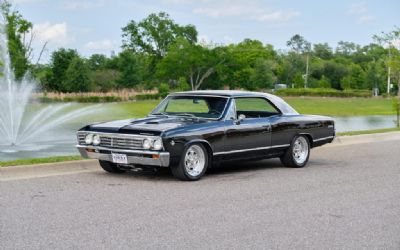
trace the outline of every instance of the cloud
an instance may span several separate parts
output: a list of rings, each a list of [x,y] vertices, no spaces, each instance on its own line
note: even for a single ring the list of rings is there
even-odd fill
[[[358,18],[358,22],[361,23],[365,23],[375,20],[375,17],[371,15],[363,15],[365,16],[361,16]]]
[[[98,41],[91,41],[85,44],[84,48],[91,50],[112,50],[115,48],[114,43],[113,41],[106,39]]]
[[[287,22],[296,17],[301,15],[300,11],[289,10],[275,10],[273,11],[266,8],[261,7],[255,4],[245,4],[237,3],[235,4],[228,3],[216,6],[204,7],[195,8],[193,11],[196,14],[200,14],[214,18],[233,17],[242,17],[259,21],[264,22],[276,23],[280,23]]]
[[[11,2],[15,4],[21,4],[34,3],[41,2],[44,0],[12,0]]]
[[[163,0],[161,1],[165,4],[189,4],[200,3],[198,2],[202,3],[211,2],[211,0]]]
[[[71,1],[63,2],[60,6],[61,9],[68,10],[88,10],[103,7],[105,4],[105,0],[84,0],[80,1]]]
[[[298,11],[285,11],[287,12],[280,11],[276,11],[274,12],[268,13],[257,16],[256,19],[260,21],[275,22],[287,22],[296,17],[301,15],[302,14]]]
[[[33,33],[36,39],[37,39],[42,43],[47,42],[60,46],[64,46],[69,43],[72,39],[68,32],[68,27],[66,22],[52,24],[49,22],[43,22],[45,23],[34,24],[33,29]]]
[[[351,4],[347,10],[347,14],[352,16],[356,17],[357,23],[363,24],[364,23],[370,22],[376,19],[375,18],[375,17],[369,13],[369,10],[367,5],[365,2],[361,2],[359,3]]]
[[[231,44],[234,43],[234,39],[231,37],[227,35],[226,34],[223,38],[224,40],[227,44]]]
[[[359,3],[351,4],[347,11],[348,14],[355,15],[360,15],[368,12],[368,10],[367,6],[365,2],[363,2]]]

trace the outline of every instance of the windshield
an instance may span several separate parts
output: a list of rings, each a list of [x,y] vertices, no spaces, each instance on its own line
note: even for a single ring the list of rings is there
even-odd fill
[[[205,118],[209,118],[216,119],[221,117],[224,111],[228,98],[219,97],[197,96],[169,96],[154,110],[149,115],[167,115],[189,117]]]

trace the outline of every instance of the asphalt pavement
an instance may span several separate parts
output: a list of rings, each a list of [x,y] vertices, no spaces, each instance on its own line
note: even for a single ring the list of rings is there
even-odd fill
[[[277,159],[254,162],[230,164],[211,170],[199,182],[184,182],[175,180],[167,169],[156,173],[129,173],[121,175],[109,174],[101,170],[93,160],[50,165],[0,168],[0,249],[396,249],[400,249],[400,133],[389,133],[385,135],[360,136],[339,138],[333,145],[312,149],[309,165],[301,169],[284,168]]]

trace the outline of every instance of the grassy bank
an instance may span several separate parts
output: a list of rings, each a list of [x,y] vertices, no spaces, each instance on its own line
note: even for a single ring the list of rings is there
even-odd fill
[[[285,100],[291,105],[299,112],[303,114],[315,114],[335,116],[352,116],[375,115],[392,115],[396,113],[392,108],[392,102],[390,99],[380,98],[332,98],[310,97],[286,97]]]
[[[14,166],[21,165],[29,165],[38,164],[49,163],[64,162],[71,161],[82,160],[83,158],[79,156],[58,156],[56,157],[41,158],[27,159],[22,159],[10,161],[0,161],[0,167]]]
[[[285,97],[284,99],[298,111],[303,114],[313,114],[333,116],[352,116],[375,115],[394,115],[395,113],[392,108],[392,103],[390,99],[378,98],[333,98],[311,97]],[[148,114],[160,101],[155,100],[149,100],[145,101],[123,102],[110,104],[112,109],[115,111],[112,118],[122,119],[136,117],[142,117]]]
[[[379,129],[373,130],[355,131],[345,132],[337,133],[338,136],[345,136],[362,135],[371,134],[382,133],[393,132],[400,131],[400,128],[390,128],[386,129]]]

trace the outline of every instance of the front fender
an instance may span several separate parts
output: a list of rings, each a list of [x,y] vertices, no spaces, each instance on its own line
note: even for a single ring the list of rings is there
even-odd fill
[[[200,143],[206,148],[208,156],[210,161],[212,160],[213,153],[213,149],[211,145],[207,140],[199,138],[194,138],[189,140],[175,139],[171,138],[167,140],[166,141],[164,146],[166,151],[170,152],[171,160],[172,164],[178,164],[185,150],[191,145],[195,143]],[[172,146],[171,141],[175,141],[174,142]]]

